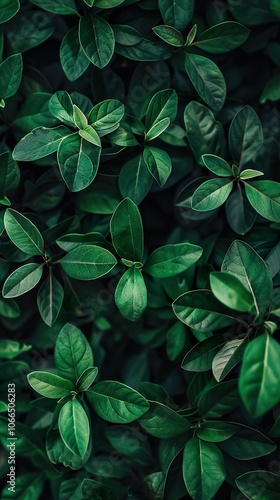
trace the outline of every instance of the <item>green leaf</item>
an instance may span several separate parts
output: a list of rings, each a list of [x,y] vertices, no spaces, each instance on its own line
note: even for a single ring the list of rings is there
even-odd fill
[[[232,171],[230,165],[223,159],[215,155],[211,154],[206,154],[202,155],[202,160],[205,166],[212,172],[219,176],[223,177],[227,177],[232,176]]]
[[[41,1],[42,0],[30,0],[33,4],[38,6],[39,7],[51,12],[55,14],[68,15],[78,14],[77,13],[77,12],[75,4],[75,0],[44,0],[44,2],[43,7]]]
[[[76,104],[74,104],[73,107],[73,112],[74,122],[77,128],[82,130],[83,129],[88,125],[87,119],[83,112],[82,112]]]
[[[158,91],[154,96],[153,96],[148,106],[146,114],[145,123],[147,131],[150,131],[151,128],[157,124],[159,124],[164,119],[169,118],[171,123],[175,118],[177,113],[178,98],[175,90],[169,89]]]
[[[251,341],[245,351],[239,381],[239,389],[242,400],[247,410],[252,417],[257,418],[263,415],[279,403],[280,397],[278,389],[280,381],[280,375],[277,367],[280,354],[280,347],[278,342],[268,334],[263,334]]]
[[[45,157],[58,150],[59,145],[62,139],[70,134],[70,132],[65,126],[59,126],[52,129],[44,127],[38,127],[21,139],[13,151],[13,159],[20,161],[33,161]]]
[[[143,158],[151,174],[155,179],[161,188],[165,184],[170,175],[172,170],[172,166],[170,157],[168,153],[161,149],[145,146],[143,154]]]
[[[19,11],[20,7],[20,5],[19,0],[1,0],[0,9],[0,24],[7,22],[10,19]]]
[[[154,33],[160,38],[167,43],[173,46],[178,47],[182,47],[184,44],[184,38],[181,32],[177,30],[171,26],[165,25],[161,25],[153,28]]]
[[[146,413],[142,417],[138,419],[138,421],[143,429],[147,432],[153,436],[163,439],[173,438],[180,435],[185,433],[189,430],[190,426],[189,422],[183,417],[177,413],[172,409],[162,403],[154,401],[150,401],[150,407]]]
[[[269,439],[263,434],[257,430],[246,426],[241,424],[240,428],[231,438],[220,444],[221,449],[234,458],[238,460],[248,460],[264,456],[269,454],[276,450],[276,445]]]
[[[260,171],[252,169],[244,169],[240,174],[240,179],[248,179],[253,178],[255,177],[264,175],[264,173]]]
[[[86,71],[90,64],[90,60],[88,59],[81,46],[79,42],[79,30],[78,25],[72,28],[67,32],[62,41],[60,48],[60,57],[61,65],[67,77],[71,82],[75,81]]]
[[[144,271],[151,276],[158,278],[168,278],[177,275],[186,270],[198,261],[202,254],[202,248],[198,246],[187,243],[180,243],[176,244],[166,245],[155,250],[148,258],[144,266]]]
[[[38,309],[43,320],[48,326],[52,326],[55,322],[58,316],[61,309],[64,297],[64,292],[63,288],[58,280],[54,277],[50,267],[48,276],[41,286],[38,292],[37,297],[37,303]]]
[[[213,110],[218,111],[223,107],[226,95],[226,84],[223,76],[221,72],[214,62],[204,56],[187,53],[185,55],[185,69],[191,81],[199,95]]]
[[[263,181],[253,181],[249,183],[244,182],[246,195],[250,203],[255,210],[261,215],[267,219],[274,222],[280,222],[280,195],[279,190],[280,184],[277,182],[269,180]]]
[[[138,205],[145,197],[149,191],[151,187],[152,183],[152,178],[148,169],[145,163],[141,154],[140,154],[129,160],[123,165],[119,178],[119,188],[121,193],[124,198],[128,197]]]
[[[274,15],[280,17],[280,8],[279,4],[277,0],[269,0],[269,5],[271,10]]]
[[[71,191],[76,192],[84,189],[90,185],[96,176],[98,168],[101,149],[99,146],[93,146],[81,138],[77,132],[66,137],[60,142],[58,150],[58,161],[61,174],[67,186]]]
[[[79,328],[68,322],[60,331],[55,344],[55,361],[58,372],[61,376],[65,377],[75,383],[79,379],[86,369],[93,367],[93,357],[92,350],[88,341]]]
[[[85,369],[78,379],[76,384],[77,390],[78,391],[84,391],[88,389],[91,386],[95,379],[98,373],[98,368],[96,367],[90,367]]]
[[[183,359],[181,366],[184,370],[196,372],[201,372],[210,370],[212,366],[212,362],[215,356],[221,349],[225,345],[226,341],[225,337],[222,335],[216,335],[208,338],[200,342],[189,350]]]
[[[110,9],[119,5],[125,1],[123,0],[95,0],[94,2],[94,6],[103,9]]]
[[[79,234],[78,233],[66,234],[57,239],[56,242],[60,248],[67,252],[83,244],[92,244],[106,248],[109,250],[112,249],[112,246],[101,233],[95,232]]]
[[[237,387],[237,380],[229,380],[231,381],[221,382],[211,387],[202,393],[198,403],[198,410],[201,418],[214,419],[220,418],[222,416],[233,411],[236,407],[240,405],[240,399]]]
[[[141,261],[143,255],[144,245],[144,235],[141,215],[137,206],[131,199],[127,198],[121,201],[114,212],[110,222],[110,227],[112,242],[119,256],[126,259],[134,261]]]
[[[18,475],[17,480],[17,488],[16,492],[18,499],[24,498],[24,497],[32,499],[39,498],[43,491],[45,481],[43,473],[39,473],[39,475],[37,471],[34,473],[27,473]],[[2,500],[9,500],[13,497],[10,496],[16,491],[8,488],[11,488],[10,483],[7,483],[4,488],[2,494]],[[38,457],[41,458],[41,456]]]
[[[195,191],[192,197],[192,209],[199,211],[207,211],[215,209],[221,206],[227,199],[232,190],[233,186],[233,180],[226,178],[214,178],[206,181],[201,184]]]
[[[236,275],[225,271],[220,272],[214,272],[210,273],[210,281],[211,289],[216,298],[226,306],[241,312],[250,312],[254,305],[254,299],[252,293],[246,288],[242,282]]]
[[[130,321],[138,321],[144,312],[147,306],[147,290],[141,271],[135,267],[130,267],[123,275],[119,281],[115,293],[115,302],[122,315]]]
[[[188,345],[189,339],[187,335],[186,328],[180,321],[176,321],[169,329],[166,335],[166,351],[168,358],[172,361],[176,360],[185,350],[186,346]]]
[[[237,21],[241,22],[249,26],[253,26],[262,25],[265,23],[275,22],[275,18],[271,12],[269,5],[269,0],[243,0],[241,2],[234,0],[228,0],[229,9]]]
[[[221,442],[227,440],[237,432],[240,427],[231,423],[219,421],[212,420],[210,421],[204,421],[200,422],[198,428],[196,428],[196,433],[197,437],[198,437],[204,441],[209,442]]]
[[[58,399],[64,397],[69,396],[75,388],[74,384],[69,380],[61,377],[52,373],[41,371],[35,371],[28,374],[27,378],[30,385],[36,392],[45,397],[53,399]]]
[[[243,339],[233,339],[228,341],[217,353],[214,357],[212,363],[212,371],[215,379],[219,382],[225,378],[228,374],[242,359],[243,355],[247,342]]]
[[[202,33],[194,44],[194,45],[199,47],[207,52],[214,54],[224,53],[232,50],[241,45],[249,38],[250,30],[243,25],[233,21],[226,21],[211,27]]]
[[[260,147],[263,143],[263,135],[261,122],[253,109],[249,106],[245,106],[239,110],[234,117],[231,123],[229,131],[229,148],[232,159],[237,162],[242,166],[251,161]]]
[[[165,24],[172,26],[178,30],[183,31],[192,19],[194,8],[194,0],[189,0],[187,3],[183,0],[159,0],[159,8]]]
[[[169,127],[170,123],[170,118],[166,117],[157,122],[155,122],[145,135],[145,140],[148,141],[152,140],[158,137],[159,136]]]
[[[215,444],[205,442],[196,437],[192,437],[185,445],[183,459],[183,475],[185,484],[188,492],[193,500],[203,500],[208,497],[209,499],[214,497],[225,479],[226,475],[224,460],[222,453]]]
[[[226,205],[226,213],[228,222],[231,228],[237,233],[243,235],[247,233],[250,230],[254,223],[256,218],[256,212],[250,204],[246,196],[244,191],[244,187],[240,184],[237,189],[231,192],[227,200]]]
[[[89,60],[97,67],[102,69],[109,63],[113,55],[115,44],[114,32],[108,22],[101,17],[94,15],[86,15],[81,18],[79,24],[79,37],[81,46]]]
[[[49,102],[49,109],[52,115],[58,119],[66,125],[74,127],[73,110],[73,103],[71,98],[69,94],[65,91],[57,91],[51,98]]]
[[[19,249],[28,254],[33,256],[38,255],[44,256],[44,241],[42,236],[40,232],[34,224],[27,218],[20,213],[15,210],[8,208],[5,212],[4,219],[4,223],[5,229],[8,235],[11,240]]]
[[[261,470],[253,470],[245,473],[237,477],[235,481],[240,491],[248,498],[252,500],[279,500],[280,482],[279,475],[269,471]]]
[[[144,435],[139,430],[134,427],[122,425],[116,425],[112,426],[108,426],[106,430],[106,436],[113,448],[122,455],[131,459],[139,464],[144,465],[150,464],[152,462],[152,458],[151,449],[148,441]]]
[[[260,97],[260,101],[263,105],[267,100],[273,101],[272,102],[280,100],[280,92],[279,87],[280,89],[280,75],[275,75],[269,80],[264,89]],[[280,13],[279,16],[280,18]]]
[[[84,138],[84,139],[92,144],[101,148],[101,142],[99,136],[93,127],[89,125],[87,125],[82,129],[80,129],[78,133],[79,133],[80,137]]]
[[[242,241],[235,240],[231,245],[226,254],[222,266],[222,271],[226,271],[236,275],[247,289],[253,295],[255,308],[258,314],[266,310],[272,298],[272,280],[267,265],[259,255],[246,243]]]
[[[70,251],[67,255],[62,258],[60,262],[64,271],[65,271],[67,275],[75,279],[84,280],[89,280],[96,279],[110,272],[117,263],[116,259],[112,253],[105,249],[94,245],[82,245]]]
[[[48,39],[53,34],[55,27],[54,21],[51,16],[44,12],[40,12],[38,17],[38,11],[34,10],[28,10],[28,17],[23,9],[17,15],[8,25],[6,35],[13,50],[13,53],[23,53],[41,44]]]
[[[192,100],[185,108],[184,119],[188,141],[197,161],[202,165],[203,165],[202,155],[206,153],[211,153],[216,155],[223,156],[226,154],[226,143],[224,131],[222,124],[218,121],[216,121],[212,112],[205,106]]]
[[[58,423],[59,431],[62,439],[65,444],[70,450],[81,458],[85,456],[88,447],[90,435],[89,421],[86,413],[81,404],[76,399],[72,399],[64,404],[61,409],[59,414]]]
[[[128,423],[134,421],[146,412],[149,407],[148,401],[138,392],[122,383],[113,381],[105,381],[97,383],[92,389],[86,391],[88,400],[95,411],[100,417],[107,421],[114,423]]]
[[[123,104],[119,100],[115,99],[108,99],[95,105],[92,109],[89,115],[88,121],[94,128],[100,136],[102,136],[115,130],[122,118],[123,118],[125,109]]]
[[[19,53],[10,56],[0,64],[0,95],[1,99],[6,99],[14,95],[17,91],[21,82],[23,66],[21,53]]]
[[[42,265],[34,263],[30,263],[22,266],[17,269],[11,274],[7,278],[3,286],[3,297],[10,298],[17,297],[26,293],[36,286],[40,280],[43,272],[43,269]]]
[[[20,178],[20,172],[17,163],[13,159],[10,151],[6,151],[0,155],[1,168],[0,173],[0,199],[4,198],[7,193],[11,190],[16,188],[18,186]]]
[[[0,339],[0,358],[5,359],[13,359],[25,352],[29,352],[32,347],[31,345],[27,345],[27,344],[20,345],[20,343],[16,341],[5,339]],[[15,301],[14,304],[16,304]]]
[[[218,301],[210,290],[197,290],[184,293],[174,301],[173,306],[174,313],[179,319],[181,321],[192,328],[199,331],[209,331],[216,330],[234,323],[236,320],[233,315],[232,311]]]

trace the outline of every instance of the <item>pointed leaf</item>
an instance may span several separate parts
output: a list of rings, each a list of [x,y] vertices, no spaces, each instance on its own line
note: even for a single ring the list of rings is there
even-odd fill
[[[280,194],[279,190],[280,184],[277,182],[269,180],[263,181],[253,181],[249,183],[245,183],[245,189],[246,195],[250,203],[255,210],[261,215],[267,219],[274,222],[280,222]]]
[[[229,131],[229,148],[233,160],[237,162],[242,166],[246,164],[252,159],[263,142],[263,135],[261,122],[253,109],[249,106],[245,106],[239,110],[232,120]]]
[[[52,373],[40,371],[35,371],[28,374],[27,378],[29,383],[33,389],[41,395],[48,398],[54,399],[58,399],[70,395],[75,388],[74,384],[70,381]]]
[[[190,426],[189,422],[183,417],[177,413],[171,408],[161,403],[154,401],[150,401],[150,407],[146,413],[141,417],[138,420],[141,426],[147,432],[153,436],[163,439],[171,438],[175,438],[175,437],[185,433],[189,430]]]
[[[226,161],[219,157],[215,155],[209,154],[205,154],[203,155],[202,156],[202,160],[205,166],[212,172],[219,176],[223,177],[227,177],[232,176],[232,171],[230,166]]]
[[[66,256],[62,258],[60,262],[67,275],[75,279],[86,280],[96,279],[108,273],[116,265],[117,261],[113,254],[106,249],[93,245],[82,245],[70,251]]]
[[[66,446],[74,453],[83,458],[86,453],[88,447],[90,435],[89,421],[86,413],[81,404],[76,399],[72,399],[64,404],[61,409],[59,414],[58,423],[59,431],[62,439]]]
[[[194,45],[199,47],[207,52],[214,54],[223,53],[230,51],[241,45],[249,38],[250,30],[243,25],[233,21],[226,21],[211,27],[202,33],[199,37],[197,41]]]
[[[108,22],[101,17],[94,15],[87,15],[80,18],[79,29],[79,35],[81,46],[89,60],[96,66],[102,69],[109,63],[113,55],[115,44],[114,32]]]
[[[19,143],[16,146],[13,152],[13,159],[20,161],[33,161],[45,157],[58,150],[59,145],[62,139],[70,134],[70,132],[65,126],[59,126],[52,129],[42,127],[38,127],[21,139]]]
[[[55,348],[55,361],[59,374],[71,380],[75,383],[78,380],[85,370],[93,366],[93,357],[92,350],[88,341],[79,328],[68,322],[61,330],[57,338]]]
[[[50,268],[49,275],[43,283],[40,288],[37,295],[37,303],[38,309],[43,320],[48,326],[52,326],[55,322],[58,316],[61,309],[64,297],[64,292],[63,288],[57,279],[53,275]]]
[[[0,64],[0,96],[2,99],[6,99],[14,95],[17,91],[21,82],[23,66],[21,53],[19,53],[10,56]]]
[[[202,254],[202,248],[198,246],[187,243],[179,243],[177,244],[166,245],[156,249],[148,258],[143,268],[146,273],[153,277],[164,278],[175,276],[186,270],[199,260]]]
[[[195,191],[192,197],[192,209],[199,211],[207,211],[215,209],[222,205],[227,199],[232,190],[233,186],[233,182],[231,179],[219,178],[214,178],[206,181],[199,186]]]
[[[4,298],[10,298],[17,297],[26,293],[36,286],[40,280],[43,272],[43,268],[42,265],[34,263],[30,263],[22,266],[15,270],[13,273],[9,275],[4,283],[2,292]]]
[[[90,64],[90,60],[88,59],[81,46],[79,42],[78,34],[79,32],[78,26],[75,26],[67,32],[62,41],[60,48],[60,57],[61,65],[67,77],[71,82],[76,80],[86,71]]]
[[[280,482],[279,475],[269,471],[261,470],[253,470],[245,473],[236,478],[236,482],[237,486],[242,493],[248,498],[252,500],[279,500]]]
[[[141,271],[135,267],[131,267],[124,273],[119,282],[115,291],[115,302],[122,315],[130,321],[138,321],[144,312],[147,306],[147,290]]]
[[[194,8],[194,0],[189,0],[187,3],[183,0],[159,0],[159,8],[164,21],[168,25],[172,26],[178,30],[183,31],[192,19]]]
[[[133,261],[141,261],[143,254],[144,246],[144,235],[141,215],[137,206],[131,199],[125,198],[117,207],[110,221],[110,229],[113,244],[120,257]]]
[[[171,173],[172,167],[171,160],[169,154],[163,150],[157,148],[151,147],[146,146],[143,153],[143,158],[151,174],[155,179],[161,188],[165,184]]]
[[[9,237],[14,244],[21,250],[26,253],[30,255],[44,255],[44,242],[43,238],[41,234],[35,225],[27,218],[20,213],[15,210],[9,208],[5,212],[4,219],[4,223],[5,229]]]
[[[221,302],[227,306],[237,311],[244,312],[250,312],[254,305],[254,299],[252,293],[245,287],[240,279],[234,274],[224,271],[219,272],[214,272],[210,273],[210,281],[211,289],[216,298]]]

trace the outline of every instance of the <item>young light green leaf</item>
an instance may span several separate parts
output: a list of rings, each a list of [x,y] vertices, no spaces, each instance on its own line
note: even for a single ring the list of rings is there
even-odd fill
[[[60,142],[58,150],[58,161],[61,174],[67,186],[71,191],[76,192],[84,189],[90,185],[96,176],[99,164],[101,149],[99,146],[95,146],[84,140],[77,132],[66,137]]]
[[[278,342],[268,334],[262,334],[249,343],[245,351],[242,364],[239,382],[239,390],[244,405],[249,413],[253,418],[257,418],[263,415],[279,403],[280,397],[278,388],[280,383],[280,374],[277,367],[280,354],[280,346]]]
[[[123,104],[119,100],[115,99],[108,99],[95,105],[92,109],[89,115],[88,121],[98,133],[101,136],[111,132],[116,128],[123,117],[125,109]]]
[[[11,274],[9,275],[4,283],[2,292],[4,298],[10,298],[17,297],[26,293],[36,286],[40,280],[43,272],[43,266],[39,264],[34,263],[30,263],[22,266],[17,269]]]
[[[191,101],[185,108],[184,119],[188,141],[197,161],[203,166],[202,155],[210,153],[223,157],[226,153],[226,141],[223,127],[221,123],[216,120],[211,110],[205,106],[195,101]]]
[[[246,195],[250,203],[255,210],[261,215],[267,219],[274,222],[280,222],[280,190],[279,192],[280,183],[270,180],[258,181],[253,181],[249,183],[244,182]]]
[[[64,297],[64,292],[63,288],[60,283],[53,275],[51,268],[50,268],[48,276],[41,286],[38,292],[37,297],[37,303],[38,309],[43,320],[48,326],[52,326],[55,322],[58,316],[61,309]]]
[[[60,59],[62,67],[68,79],[72,82],[76,80],[86,71],[90,64],[90,60],[88,59],[81,46],[79,40],[79,30],[78,25],[72,28],[67,32],[62,41],[60,48]]]
[[[129,320],[134,322],[139,320],[147,306],[147,289],[141,271],[135,267],[130,267],[123,275],[119,281],[115,291],[115,302],[122,315]]]
[[[148,141],[152,140],[156,138],[162,134],[168,127],[170,124],[170,118],[166,117],[157,122],[154,123],[151,127],[145,134],[145,140]]]
[[[81,137],[92,144],[101,148],[101,142],[99,136],[93,127],[89,125],[86,125],[84,128],[79,130],[79,133],[80,137]]]
[[[3,0],[1,1],[0,10],[0,24],[7,22],[10,19],[18,12],[20,8],[20,4],[19,0]]]
[[[87,125],[88,124],[86,116],[84,114],[75,103],[73,106],[73,114],[74,122],[77,128],[83,130]]]
[[[253,470],[245,473],[237,477],[235,481],[237,486],[242,493],[248,498],[255,500],[264,500],[265,497],[268,500],[276,500],[279,496],[280,486],[280,482],[279,475],[271,471],[261,470]]]
[[[98,368],[96,367],[90,367],[85,369],[78,379],[76,383],[77,391],[84,391],[88,389],[91,386],[95,379],[98,373]]]
[[[205,51],[213,54],[224,53],[232,50],[241,45],[249,38],[250,30],[243,25],[233,21],[226,21],[211,27],[202,33],[194,44]]]
[[[224,271],[219,272],[214,272],[210,273],[210,283],[212,291],[216,298],[226,306],[241,312],[250,312],[254,305],[254,299],[252,293],[246,288],[241,280],[234,274]]]
[[[88,417],[82,405],[76,399],[72,399],[64,404],[61,409],[59,414],[58,423],[59,431],[62,439],[65,444],[70,450],[81,458],[85,456],[89,444],[90,432]]]
[[[129,423],[141,417],[149,408],[149,403],[140,393],[122,383],[113,381],[104,381],[98,383],[91,389],[85,392],[92,407],[100,417],[107,421],[115,423]]]
[[[84,280],[89,280],[96,279],[110,272],[117,263],[116,259],[112,253],[105,249],[94,245],[81,245],[70,251],[67,255],[62,258],[60,262],[64,271],[65,271],[67,275],[75,279]]]
[[[69,380],[61,377],[52,373],[41,371],[35,371],[28,374],[27,378],[29,383],[34,390],[41,395],[48,398],[54,399],[58,399],[64,397],[69,396],[75,388],[74,384]]]
[[[49,110],[53,116],[57,118],[66,125],[74,127],[73,110],[73,105],[72,100],[69,94],[65,91],[57,91],[51,98],[49,102]]]
[[[161,149],[152,147],[145,146],[143,154],[143,158],[151,174],[155,179],[161,188],[165,184],[170,175],[172,170],[172,166],[170,157],[168,153]]]
[[[182,47],[184,44],[184,39],[182,33],[171,26],[165,25],[161,25],[153,28],[154,33],[160,38],[167,43],[173,46],[178,47]]]
[[[232,190],[233,186],[233,180],[226,178],[214,178],[206,181],[201,184],[195,191],[192,197],[192,209],[203,212],[215,209],[222,205],[227,199]]]
[[[209,499],[214,497],[225,479],[226,475],[224,459],[222,454],[218,447],[214,444],[205,442],[196,437],[194,437],[187,441],[184,450],[182,470],[185,484],[188,492],[193,500],[203,500],[208,497]]]
[[[178,30],[183,31],[192,19],[194,8],[194,0],[189,0],[187,3],[183,0],[159,0],[159,8],[165,24],[172,26]]]
[[[202,160],[205,166],[212,172],[219,176],[223,177],[227,177],[232,176],[232,170],[229,164],[223,159],[218,156],[211,154],[206,154],[202,155]]]
[[[126,259],[134,261],[141,261],[143,255],[144,245],[144,235],[141,215],[137,206],[131,199],[125,198],[117,207],[113,214],[110,223],[110,227],[112,242],[119,256]]]
[[[23,66],[21,53],[19,53],[10,56],[0,64],[0,99],[6,99],[14,95],[17,91],[21,82]]]
[[[59,126],[52,129],[44,127],[38,127],[21,139],[13,151],[13,159],[20,161],[33,161],[45,157],[58,150],[59,145],[62,139],[70,134],[70,132],[65,126]]]
[[[151,187],[152,183],[152,177],[143,159],[142,153],[129,160],[123,165],[119,178],[119,188],[121,193],[124,198],[127,197],[134,201],[138,205],[145,197],[149,191]]]
[[[263,143],[263,135],[261,122],[253,109],[249,106],[245,106],[239,110],[232,120],[229,131],[229,149],[233,160],[237,162],[242,166],[248,163],[253,158],[257,151]]]
[[[163,439],[174,438],[180,435],[185,433],[189,430],[190,426],[189,422],[171,408],[162,403],[154,401],[150,401],[150,406],[148,410],[143,416],[138,419],[139,423],[144,430],[153,436]]]
[[[255,177],[264,175],[264,173],[260,171],[252,169],[244,169],[240,174],[240,179],[244,179],[242,180],[253,178]]]
[[[148,131],[156,124],[157,124],[167,117],[171,122],[175,119],[177,112],[178,98],[175,90],[169,89],[158,91],[154,96],[153,96],[148,106],[146,114],[145,124]]]
[[[175,300],[173,304],[173,309],[175,314],[179,319],[181,321],[190,327],[200,331],[209,331],[216,330],[234,323],[236,320],[231,310],[218,301],[210,290],[197,290],[184,293]]]
[[[242,282],[247,289],[253,295],[255,308],[258,314],[266,310],[272,298],[272,288],[273,290],[272,280],[267,265],[259,255],[246,243],[242,241],[235,240],[231,245],[226,254],[222,266],[222,271],[226,271],[235,274]]]
[[[144,271],[151,276],[158,278],[168,278],[177,275],[186,270],[199,260],[202,254],[202,248],[196,245],[185,243],[179,243],[177,244],[172,244],[163,246],[155,250],[148,258],[144,266]]]
[[[96,66],[102,69],[109,63],[113,55],[115,44],[114,32],[108,22],[101,17],[94,15],[85,15],[80,19],[79,28],[79,37],[81,46],[89,60]]]
[[[213,110],[218,111],[223,107],[226,95],[226,84],[222,73],[213,61],[200,55],[185,53],[185,69],[193,85],[200,96]]]
[[[94,362],[93,357],[92,350],[88,341],[79,328],[68,322],[60,331],[59,335],[58,335],[55,347],[55,361],[59,374],[71,380],[76,383],[86,369],[91,368]]]
[[[34,224],[27,218],[20,213],[15,210],[8,208],[5,212],[4,219],[4,223],[5,229],[8,235],[11,240],[19,249],[28,254],[33,256],[36,255],[44,255],[44,241],[42,236],[40,232]]]

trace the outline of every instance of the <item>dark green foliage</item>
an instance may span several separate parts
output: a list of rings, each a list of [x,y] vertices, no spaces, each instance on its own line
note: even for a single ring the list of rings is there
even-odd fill
[[[0,0],[0,275],[1,285],[0,308],[1,331],[0,346],[0,462],[2,499],[39,500],[185,500],[280,500],[279,452],[280,448],[280,246],[279,103],[280,97],[280,0]],[[16,472],[15,493],[7,481],[10,467],[8,443],[16,437]],[[13,387],[15,391],[15,434],[10,434],[13,424]]]

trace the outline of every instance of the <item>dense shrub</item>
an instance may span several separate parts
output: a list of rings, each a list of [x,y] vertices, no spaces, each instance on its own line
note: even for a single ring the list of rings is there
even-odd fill
[[[276,500],[280,498],[280,346],[279,342],[280,294],[280,195],[279,146],[280,114],[276,104],[280,97],[280,0],[0,0],[0,133],[0,233],[1,323],[0,418],[2,498],[77,500],[87,499],[242,500]]]

